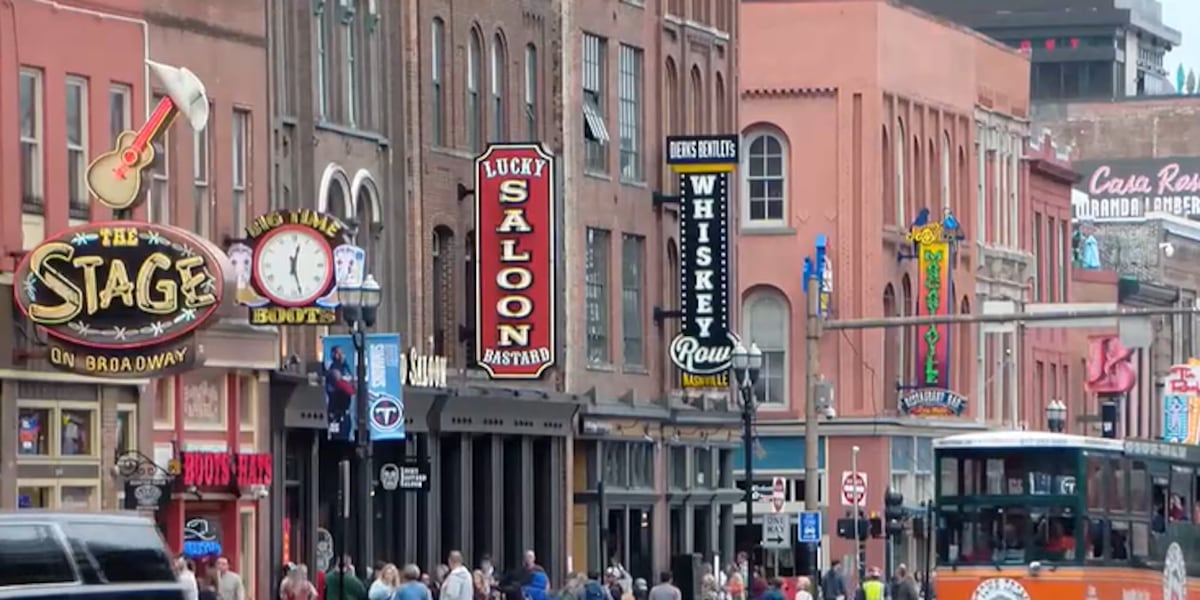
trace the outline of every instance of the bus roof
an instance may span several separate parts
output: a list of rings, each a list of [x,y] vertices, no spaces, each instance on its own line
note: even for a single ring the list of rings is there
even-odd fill
[[[1002,430],[960,434],[933,440],[934,449],[995,449],[1018,448],[1069,448],[1121,452],[1125,451],[1125,445],[1122,440],[1046,432]]]

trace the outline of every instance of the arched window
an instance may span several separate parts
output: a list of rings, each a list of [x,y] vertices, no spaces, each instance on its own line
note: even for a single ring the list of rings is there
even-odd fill
[[[457,346],[448,334],[454,330],[453,324],[454,306],[452,298],[454,297],[454,233],[449,227],[439,226],[433,230],[432,249],[432,269],[430,281],[433,287],[433,355],[452,357]]]
[[[705,97],[702,76],[698,66],[693,66],[691,73],[691,88],[690,93],[692,97],[692,104],[691,108],[693,120],[692,125],[692,133],[696,135],[704,135],[707,128],[706,122],[705,101]]]
[[[911,384],[915,374],[913,354],[916,340],[913,327],[902,327],[899,351],[899,377],[902,384]],[[913,290],[909,275],[905,274],[902,278],[901,285],[901,294],[900,315],[905,316],[912,316],[914,308]]]
[[[350,186],[343,173],[339,170],[327,181],[325,208],[330,213],[344,221],[348,221],[353,218]]]
[[[950,137],[948,132],[944,132],[942,140],[941,157],[941,187],[942,205],[944,209],[952,209],[951,190],[952,192],[951,173],[952,157],[951,150]]]
[[[664,76],[666,92],[665,96],[664,119],[668,134],[672,135],[681,133],[677,119],[681,111],[679,86],[677,69],[674,60],[668,56],[665,63]]]
[[[888,390],[886,399],[890,402],[896,384],[905,382],[899,381],[899,367],[901,333],[895,328],[888,328],[884,330],[883,342],[884,370],[883,374],[884,378],[883,383],[884,389]],[[899,309],[894,286],[890,282],[884,289],[882,301],[884,317],[900,316]]]
[[[435,146],[446,146],[445,136],[444,91],[443,87],[445,64],[445,25],[441,18],[436,18],[432,21],[430,47],[431,98],[430,107],[430,127],[432,142]]]
[[[483,142],[482,138],[483,120],[483,112],[481,102],[482,83],[481,64],[482,45],[478,31],[473,29],[470,35],[467,54],[466,91],[467,142],[470,149],[478,152],[482,150]]]
[[[538,71],[539,67],[537,49],[533,44],[528,44],[525,49],[525,67],[524,106],[527,140],[540,140],[538,129],[538,103],[539,83]]]
[[[881,145],[881,170],[882,174],[881,191],[884,208],[885,223],[892,224],[900,224],[896,219],[897,213],[896,209],[895,184],[893,171],[894,167],[894,161],[888,129],[885,124],[882,128]]]
[[[912,150],[911,161],[912,175],[911,179],[912,191],[911,197],[913,201],[913,206],[906,218],[911,220],[919,210],[922,205],[929,201],[925,194],[924,184],[925,178],[923,175],[924,165],[922,159],[922,152],[920,140],[915,134],[912,138]]]
[[[743,226],[747,227],[764,226],[782,226],[786,224],[785,206],[788,148],[781,133],[771,127],[749,131],[744,137],[747,141],[745,190],[743,194],[744,201]]]
[[[678,251],[677,245],[674,239],[669,239],[667,246],[667,263],[666,286],[666,304],[673,308],[678,308],[680,301],[680,277]]]
[[[894,170],[895,180],[894,186],[896,214],[896,223],[902,226],[908,223],[910,218],[906,201],[906,164],[905,157],[906,151],[904,119],[898,119],[894,138],[895,158]]]
[[[788,401],[788,387],[790,328],[788,303],[782,293],[774,289],[756,289],[743,302],[743,328],[749,338],[743,342],[757,344],[763,355],[763,365],[760,377],[760,388],[759,401],[766,404],[785,405]]]
[[[506,106],[504,101],[507,78],[507,63],[505,42],[501,33],[497,32],[492,39],[490,62],[490,81],[492,121],[492,141],[507,141],[508,137],[507,131]]]
[[[940,170],[936,145],[931,137],[927,142],[927,154],[926,159],[929,167],[925,170],[928,185],[925,194],[927,200],[925,204],[930,207],[933,216],[940,221],[941,214],[941,210],[934,210],[941,207],[941,196],[937,189]],[[934,193],[939,193],[938,197],[934,197]]]
[[[951,342],[952,347],[956,347],[958,356],[956,361],[959,366],[957,380],[950,384],[956,389],[966,391],[973,390],[970,386],[970,376],[977,364],[977,350],[972,340],[972,326],[967,323],[962,323],[957,326],[958,331]],[[961,299],[959,314],[970,314],[970,302],[968,297],[964,295]]]
[[[716,117],[716,132],[719,134],[727,133],[729,129],[729,108],[726,104],[726,94],[724,78],[720,73],[715,75],[715,96],[713,109]]]
[[[476,367],[476,353],[475,340],[477,292],[476,288],[474,258],[475,254],[475,231],[469,231],[465,236],[464,243],[462,280],[464,284],[464,307],[463,320],[466,333],[464,345],[464,357],[463,364],[468,367]],[[454,335],[453,328],[449,335]]]

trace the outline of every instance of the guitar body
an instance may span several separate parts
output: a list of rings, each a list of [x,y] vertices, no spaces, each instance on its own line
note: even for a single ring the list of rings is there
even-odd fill
[[[140,152],[134,149],[135,140],[137,133],[133,131],[125,131],[118,136],[116,148],[97,156],[89,166],[86,176],[87,187],[94,197],[112,209],[119,210],[130,207],[138,200],[143,180],[143,171],[153,163],[155,156],[153,145],[146,143]]]

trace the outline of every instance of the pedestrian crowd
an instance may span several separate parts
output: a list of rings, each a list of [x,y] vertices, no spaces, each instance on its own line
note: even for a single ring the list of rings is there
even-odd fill
[[[177,578],[184,586],[184,600],[247,600],[247,594],[242,580],[239,574],[230,569],[229,560],[225,557],[220,557],[197,564],[194,560],[180,556],[175,560],[174,565]]]

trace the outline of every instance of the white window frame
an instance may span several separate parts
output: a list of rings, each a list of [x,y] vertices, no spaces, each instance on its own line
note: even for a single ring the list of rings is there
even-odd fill
[[[132,127],[132,87],[126,84],[113,83],[109,88],[109,129],[112,136],[111,142],[115,148],[116,137],[122,132]],[[116,123],[113,119],[115,101],[120,103],[120,122]]]
[[[330,32],[328,13],[323,1],[321,6],[316,9],[314,15],[314,26],[316,30],[314,35],[316,67],[314,81],[316,87],[317,101],[317,115],[320,120],[326,120],[328,116],[329,42],[328,36]]]
[[[72,89],[78,90],[80,104],[78,117],[79,139],[77,143],[73,143],[70,138],[70,130],[76,125],[67,121],[65,135],[68,179],[72,170],[72,163],[79,163],[74,167],[77,177],[75,181],[68,180],[68,200],[72,218],[86,218],[89,212],[90,198],[86,182],[86,171],[89,149],[89,87],[87,78],[74,75],[66,75],[64,87],[64,108],[68,98],[73,93]]]
[[[896,223],[903,228],[915,215],[908,214],[906,190],[906,171],[907,137],[903,118],[898,118],[892,141],[895,155],[894,162],[894,181],[896,204]]]
[[[538,94],[538,54],[537,47],[531,43],[525,46],[525,74],[524,107],[528,139],[534,140],[539,139],[538,125],[539,125],[537,100]]]
[[[346,124],[353,128],[358,126],[359,116],[359,104],[360,96],[358,88],[360,78],[358,73],[359,61],[355,27],[357,22],[353,19],[344,19],[345,57],[346,105],[345,110]]]
[[[508,137],[506,107],[504,91],[507,81],[507,68],[506,59],[507,49],[501,34],[497,32],[492,35],[490,53],[490,81],[492,141],[505,141]]]
[[[201,236],[210,237],[212,232],[212,209],[213,205],[210,185],[212,165],[212,137],[213,125],[210,119],[208,126],[201,130],[193,131],[192,142],[193,201],[194,205],[193,230]],[[210,115],[212,110],[210,105]]]
[[[581,71],[583,102],[584,132],[584,160],[585,172],[607,177],[611,170],[610,145],[611,140],[607,124],[607,96],[609,85],[608,72],[608,38],[584,31],[582,38],[582,66]]]
[[[612,231],[607,229],[588,227],[585,236],[586,252],[585,263],[585,335],[587,364],[594,366],[607,366],[612,364],[612,308],[611,303],[612,283]],[[593,287],[598,287],[599,298],[595,300],[597,314],[594,321],[589,305],[593,302],[587,298]],[[597,263],[595,272],[596,282],[587,281],[593,266],[593,262]],[[594,327],[598,333],[594,336],[590,330]]]
[[[431,38],[430,60],[431,84],[431,124],[432,144],[437,147],[446,145],[445,137],[444,82],[444,66],[445,22],[439,17],[434,17],[430,24]]]
[[[232,225],[235,236],[241,235],[242,230],[246,227],[250,205],[248,193],[250,174],[252,168],[253,136],[253,119],[251,110],[235,107],[231,118],[232,168],[231,174],[232,188],[231,209],[233,214]]]
[[[24,181],[24,167],[22,167],[22,205],[25,212],[41,213],[44,209],[45,195],[45,167],[43,142],[44,130],[44,75],[40,69],[21,67],[20,78],[32,77],[33,89],[32,107],[33,115],[33,128],[32,135],[28,135],[24,130],[19,131],[20,146],[32,147],[28,153],[33,164],[28,167],[31,177],[29,182]],[[23,111],[22,107],[18,106],[19,113]],[[23,162],[25,152],[20,155]],[[18,114],[18,120],[24,115]]]
[[[645,54],[641,48],[621,43],[618,52],[618,120],[620,168],[621,181],[636,183],[642,183],[645,177],[643,164],[644,112],[644,74]]]
[[[647,367],[645,310],[646,288],[647,239],[642,235],[626,233],[622,235],[621,258],[621,305],[622,327],[622,362],[626,367],[643,368]],[[626,277],[632,261],[636,270],[636,277],[631,279]],[[629,300],[637,315],[630,318],[627,304]],[[631,359],[631,349],[635,349],[637,356]]]
[[[790,303],[786,295],[776,288],[761,287],[753,290],[744,298],[742,305],[742,327],[745,332],[753,332],[753,316],[755,305],[764,301],[776,302],[782,307],[784,334],[783,333],[784,346],[780,348],[752,339],[745,340],[746,344],[756,343],[764,354],[782,352],[784,369],[783,368],[781,398],[773,398],[768,395],[769,387],[767,383],[768,374],[766,371],[768,363],[764,355],[763,371],[760,375],[761,390],[756,399],[762,409],[786,410],[791,405],[790,398],[792,338],[791,334],[792,322]]]
[[[790,212],[789,200],[790,180],[790,145],[787,138],[780,129],[772,126],[761,125],[745,131],[742,136],[744,152],[741,161],[741,170],[745,175],[741,178],[741,229],[775,229],[787,226]],[[751,219],[750,171],[749,166],[751,144],[761,136],[774,137],[779,143],[782,155],[781,164],[782,192],[782,210],[781,217],[777,219]],[[775,179],[771,175],[768,179]]]
[[[474,151],[480,151],[483,147],[483,116],[484,110],[481,102],[482,88],[482,62],[483,43],[477,30],[472,30],[469,35],[467,51],[466,80],[466,101],[467,105],[466,124],[467,143],[469,148]]]

